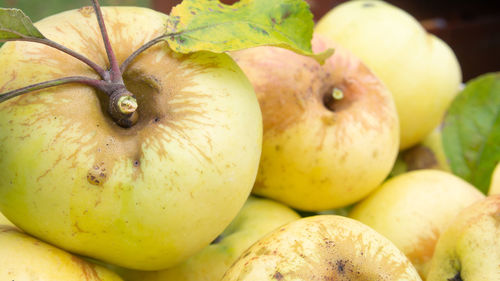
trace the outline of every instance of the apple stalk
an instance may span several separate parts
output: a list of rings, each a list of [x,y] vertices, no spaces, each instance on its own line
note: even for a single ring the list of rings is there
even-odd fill
[[[114,121],[120,126],[126,128],[132,127],[138,121],[138,115],[137,111],[138,105],[136,98],[125,86],[123,78],[123,73],[134,58],[147,49],[155,44],[164,40],[164,38],[170,34],[165,34],[153,39],[134,51],[120,66],[111,45],[100,6],[98,0],[92,0],[93,7],[95,12],[109,62],[109,69],[104,69],[86,57],[47,38],[41,38],[16,34],[20,36],[15,38],[2,38],[0,41],[27,41],[44,44],[51,47],[68,54],[85,63],[95,71],[100,76],[102,80],[81,76],[71,76],[38,83],[4,93],[0,95],[0,102],[2,102],[23,94],[43,89],[70,83],[81,83],[92,87],[107,94],[109,98],[109,103],[108,112]]]

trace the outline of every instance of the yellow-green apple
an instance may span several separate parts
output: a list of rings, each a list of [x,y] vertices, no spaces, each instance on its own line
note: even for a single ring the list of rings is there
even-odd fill
[[[500,162],[495,168],[492,174],[491,179],[490,187],[487,195],[500,194]]]
[[[62,250],[28,235],[13,227],[5,225],[0,225],[0,280],[27,281],[33,280],[42,281],[62,280],[69,281],[117,281],[122,280],[118,275],[103,267],[93,264]]]
[[[211,281],[220,280],[224,274],[231,265],[241,254],[245,250],[263,236],[277,228],[289,222],[299,219],[300,217],[297,213],[290,208],[280,203],[270,200],[250,197],[236,217],[218,238],[210,245],[184,262],[178,265],[168,269],[160,271],[140,271],[122,270],[118,271],[125,281],[163,281],[167,280],[184,281]]]
[[[447,44],[437,37],[428,33],[414,17],[402,9],[382,1],[373,0],[349,1],[336,6],[319,20],[314,31],[330,38],[351,51],[361,59],[387,86],[392,93],[397,107],[401,131],[400,148],[405,149],[418,143],[438,125],[450,103],[461,87],[461,68],[453,51]]]
[[[421,280],[416,270],[411,263],[399,249],[386,238],[364,224],[346,217],[334,215],[318,215],[300,219],[287,224],[264,237],[245,251],[224,275],[223,281],[246,280],[250,281],[281,280],[285,281],[302,280]]]
[[[441,235],[437,243],[436,248],[426,280],[433,281],[449,280],[454,281],[500,280],[500,195],[491,195],[482,200],[473,204],[459,212],[446,230]]]
[[[425,169],[405,173],[392,178],[387,181],[365,199],[355,205],[348,216],[369,226],[389,239],[406,255],[419,271],[420,275],[424,278],[438,238],[459,211],[475,202],[484,198],[483,194],[473,186],[453,174],[438,170]]]
[[[66,250],[125,267],[146,270],[162,269],[183,261],[206,246],[222,232],[236,215],[248,197],[256,177],[261,150],[262,136],[262,122],[260,108],[251,84],[229,55],[201,52],[184,55],[172,52],[166,43],[159,42],[134,59],[123,74],[125,85],[137,98],[139,118],[130,128],[120,127],[105,110],[109,102],[102,92],[84,84],[65,84],[16,97],[0,104],[0,210],[9,220],[28,233]],[[69,76],[99,78],[92,68],[78,60],[46,45],[29,42],[7,42],[0,51],[0,90],[5,92],[38,82]],[[120,64],[141,46],[164,33],[167,15],[149,9],[136,7],[104,7],[102,11],[115,57]],[[53,15],[35,24],[44,36],[91,59],[104,69],[109,68],[106,54],[94,11],[89,7]]]
[[[311,58],[299,55],[285,49],[273,47],[258,47],[232,53],[233,57],[251,81],[256,92],[262,112],[264,125],[264,134],[261,161],[253,193],[275,199],[297,209],[311,211],[318,211],[346,206],[361,199],[379,185],[389,173],[397,156],[399,141],[399,128],[396,109],[390,93],[380,81],[364,64],[349,52],[332,42],[319,36],[313,36],[312,45],[314,52],[321,52],[329,48],[334,48],[336,52],[321,65]]]

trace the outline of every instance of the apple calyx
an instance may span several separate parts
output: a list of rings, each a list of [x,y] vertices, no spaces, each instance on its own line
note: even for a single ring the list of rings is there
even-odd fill
[[[110,66],[107,71],[86,57],[55,42],[45,37],[33,26],[28,26],[28,30],[19,31],[17,27],[10,27],[6,30],[14,36],[0,38],[0,41],[27,41],[44,44],[70,55],[85,63],[95,71],[102,79],[97,79],[81,76],[72,76],[41,82],[0,94],[0,103],[7,100],[23,94],[47,88],[70,83],[81,83],[92,87],[107,94],[109,98],[109,103],[108,112],[115,123],[124,128],[129,128],[136,124],[138,117],[137,110],[139,106],[135,96],[126,88],[122,75],[132,60],[148,48],[163,40],[165,35],[160,36],[143,45],[129,56],[120,67],[112,49],[98,0],[92,0],[93,6],[99,26]],[[30,24],[32,22],[20,10],[5,10],[1,12],[9,13],[13,22],[20,21],[24,24],[28,20]]]

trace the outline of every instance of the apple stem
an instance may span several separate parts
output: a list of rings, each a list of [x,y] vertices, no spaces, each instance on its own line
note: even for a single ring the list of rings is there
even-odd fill
[[[107,31],[104,21],[102,13],[98,0],[92,0],[93,5],[101,33],[105,48],[108,58],[110,65],[110,73],[111,77],[110,78],[112,82],[117,83],[123,83],[122,74],[119,67],[118,62],[112,48]]]
[[[122,73],[124,73],[127,68],[132,61],[133,60],[141,53],[150,47],[164,40],[164,38],[168,36],[168,34],[163,34],[153,39],[146,43],[136,50],[124,61],[120,67],[121,74]]]
[[[100,77],[104,79],[109,75],[105,70],[95,63],[86,57],[58,43],[46,38],[40,38],[24,37],[26,38],[10,39],[4,39],[0,40],[1,42],[14,41],[26,41],[44,44],[50,47],[54,48],[74,57],[74,58],[78,59],[86,64],[99,74]]]
[[[105,91],[110,98],[109,107],[108,109],[115,122],[119,125],[126,128],[132,127],[137,122],[138,118],[137,108],[138,108],[137,100],[131,92],[126,89],[123,79],[121,70],[112,47],[105,24],[101,9],[98,0],[92,0],[93,6],[101,33],[107,55],[109,60],[110,68],[107,72],[110,75],[103,79],[107,82]]]
[[[108,112],[116,123],[120,126],[126,128],[132,127],[138,121],[138,104],[136,99],[132,93],[128,91],[125,85],[120,67],[112,48],[106,28],[100,6],[98,0],[92,0],[93,5],[110,65],[108,70],[104,69],[84,56],[47,38],[36,38],[26,37],[10,39],[0,39],[0,41],[27,41],[44,44],[68,54],[84,62],[98,73],[102,80],[95,79],[81,76],[71,76],[38,83],[14,90],[6,93],[0,94],[0,102],[16,97],[25,93],[31,92],[55,86],[71,83],[79,83],[88,85],[107,94],[109,98],[109,103]],[[124,69],[135,56],[152,45],[161,41],[159,38],[148,46],[141,48],[139,52],[135,52],[133,57],[124,62]]]
[[[106,82],[96,79],[80,76],[70,76],[72,77],[67,77],[56,79],[35,84],[31,85],[25,87],[10,91],[0,95],[0,103],[15,97],[26,93],[43,89],[55,86],[71,83],[79,83],[86,84],[99,89],[103,90],[105,86]]]

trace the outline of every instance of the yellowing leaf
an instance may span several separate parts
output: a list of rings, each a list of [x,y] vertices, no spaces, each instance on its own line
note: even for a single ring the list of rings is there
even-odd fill
[[[167,41],[172,49],[181,53],[187,53],[204,50],[220,53],[264,45],[271,45],[290,49],[298,53],[314,57],[320,61],[324,61],[332,52],[331,50],[317,55],[313,54],[311,48],[311,42],[314,23],[312,14],[307,3],[303,0],[242,0],[232,5],[225,5],[216,0],[184,0],[182,3],[173,8],[167,23]]]

